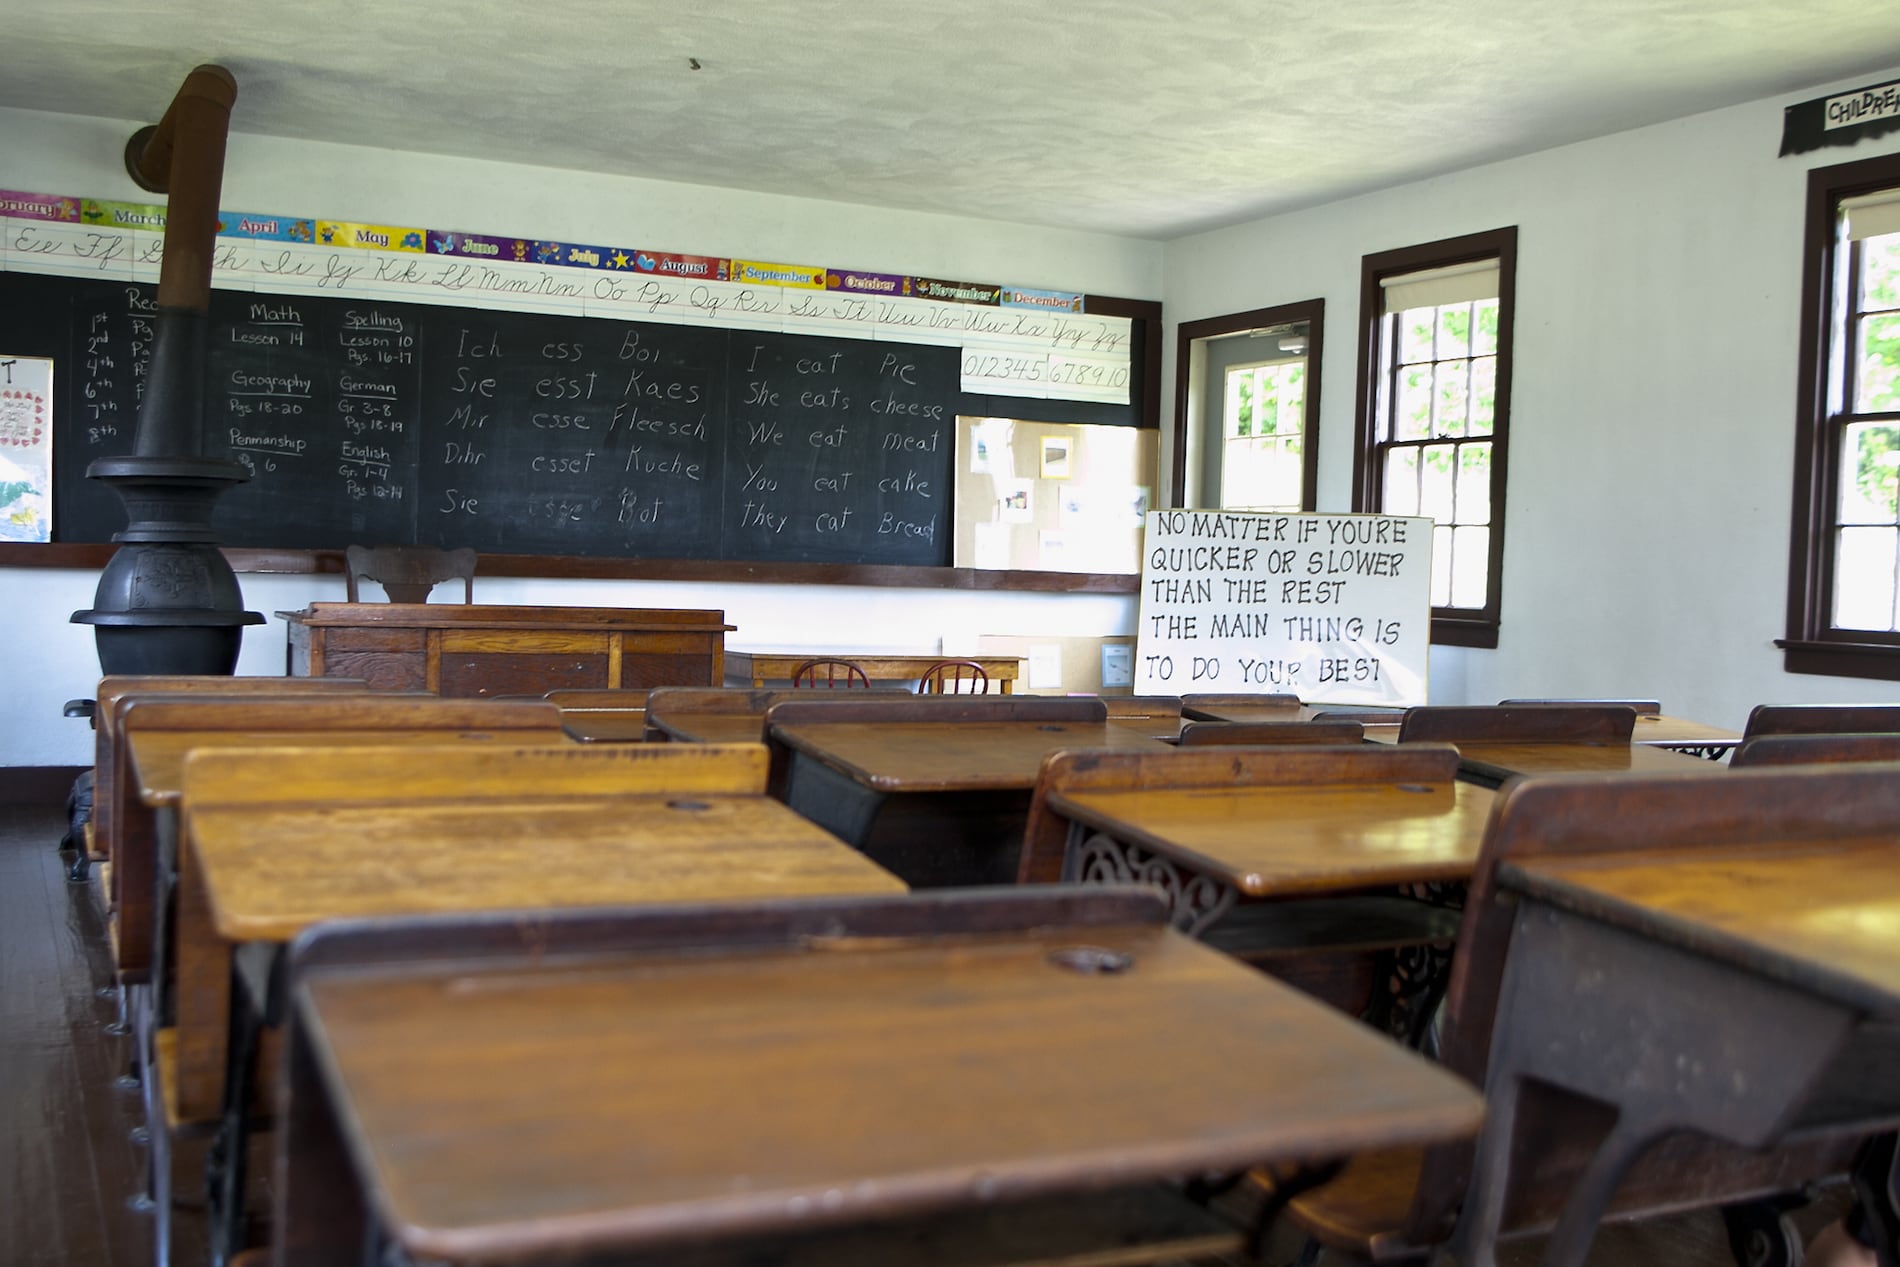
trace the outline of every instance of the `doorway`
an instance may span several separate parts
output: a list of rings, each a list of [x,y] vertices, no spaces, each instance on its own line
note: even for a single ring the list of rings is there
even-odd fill
[[[1315,509],[1320,360],[1324,301],[1317,299],[1182,324],[1178,332],[1173,479],[1173,505],[1206,508],[1301,511]]]

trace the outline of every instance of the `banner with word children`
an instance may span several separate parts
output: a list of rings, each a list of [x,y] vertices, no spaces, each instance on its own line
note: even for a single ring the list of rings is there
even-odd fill
[[[1160,509],[1146,515],[1136,654],[1135,694],[1292,693],[1308,703],[1410,706],[1426,704],[1430,624],[1431,520],[1374,515],[1290,514]]]

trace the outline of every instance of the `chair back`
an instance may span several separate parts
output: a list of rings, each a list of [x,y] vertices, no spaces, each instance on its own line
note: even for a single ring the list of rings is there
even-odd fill
[[[1731,755],[1728,763],[1731,770],[1757,766],[1900,761],[1900,734],[1853,733],[1849,734],[1785,735],[1760,735],[1740,743]]]
[[[842,659],[820,658],[806,661],[795,668],[791,676],[792,689],[870,688],[870,680],[864,669],[854,662]]]
[[[1653,699],[1569,698],[1514,698],[1499,701],[1502,706],[1522,705],[1565,706],[1588,705],[1619,705],[1631,707],[1639,716],[1653,716],[1662,714],[1661,702]]]
[[[1182,726],[1178,740],[1180,746],[1193,747],[1214,745],[1235,746],[1305,744],[1350,744],[1364,742],[1364,726],[1361,722],[1330,720],[1292,722],[1236,723],[1193,721]]]
[[[348,602],[360,602],[358,579],[368,579],[381,585],[392,603],[425,603],[434,587],[441,582],[458,579],[464,583],[464,604],[472,604],[472,583],[477,561],[476,551],[471,548],[446,549],[430,546],[366,546],[352,545],[346,548],[346,597]]]
[[[1539,705],[1503,706],[1430,706],[1407,709],[1400,724],[1399,742],[1603,743],[1628,744],[1633,733],[1637,711],[1628,705]]]
[[[962,660],[944,660],[929,666],[920,677],[917,689],[917,694],[966,694],[983,695],[989,693],[989,675],[982,665],[974,661]]]
[[[1744,728],[1744,740],[1762,735],[1900,733],[1900,705],[1758,705],[1751,712]]]

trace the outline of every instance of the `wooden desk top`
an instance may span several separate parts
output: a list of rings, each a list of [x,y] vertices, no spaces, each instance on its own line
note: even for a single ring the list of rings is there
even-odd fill
[[[286,941],[321,919],[519,908],[571,907],[904,892],[906,886],[863,855],[766,796],[654,795],[443,805],[186,807],[186,832],[218,935],[229,941]]]
[[[1886,838],[1675,853],[1665,849],[1612,856],[1546,857],[1505,865],[1501,882],[1557,904],[1714,955],[1884,1016],[1900,1015],[1900,844]]]
[[[1052,722],[815,723],[773,726],[774,738],[869,788],[883,792],[922,792],[1033,789],[1044,757],[1062,749],[1168,750],[1171,746],[1142,729],[1106,722]]]
[[[458,742],[489,742],[515,744],[565,741],[560,731],[552,728],[544,734],[522,729],[454,732],[437,729],[385,729],[354,731],[230,731],[131,731],[125,736],[140,801],[154,808],[176,807],[182,795],[185,758],[195,749],[320,746],[351,746],[430,745]]]
[[[1500,780],[1516,775],[1576,773],[1709,774],[1710,764],[1702,758],[1649,744],[1493,743],[1457,742],[1465,772],[1479,777]]]
[[[644,740],[647,722],[645,708],[636,707],[624,709],[564,709],[562,713],[562,729],[568,737],[578,742],[639,742]]]
[[[1253,897],[1276,897],[1468,878],[1478,855],[1495,792],[1469,783],[1253,786],[1225,788],[1051,792],[1048,806],[1065,816],[1107,833],[1120,842],[1162,854]]]
[[[656,712],[649,715],[650,723],[677,742],[711,743],[762,742],[764,729],[764,715],[762,711],[757,713],[735,714],[678,713]]]
[[[1632,743],[1658,745],[1683,744],[1705,746],[1735,745],[1741,741],[1741,733],[1687,719],[1664,715],[1639,714],[1632,733]]]
[[[785,1230],[1032,1195],[1084,1190],[1471,1134],[1482,1112],[1477,1093],[1458,1080],[1348,1018],[1183,936],[1152,926],[1101,925],[1076,932],[848,942],[797,950],[571,963],[325,973],[311,977],[296,998],[360,1166],[360,1181],[395,1239],[414,1255],[473,1262]],[[1051,952],[1083,943],[1134,957],[1134,971],[1084,975],[1051,964]]]

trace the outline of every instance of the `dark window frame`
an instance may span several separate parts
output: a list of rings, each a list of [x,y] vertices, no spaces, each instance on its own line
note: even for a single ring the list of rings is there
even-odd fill
[[[1170,495],[1170,506],[1184,507],[1189,438],[1188,431],[1189,366],[1193,342],[1275,326],[1306,322],[1308,326],[1307,380],[1302,422],[1302,507],[1308,512],[1317,508],[1320,401],[1320,373],[1323,338],[1325,302],[1322,297],[1181,323],[1178,327]]]
[[[1517,227],[1501,228],[1363,256],[1352,503],[1355,512],[1379,512],[1383,498],[1383,464],[1379,459],[1387,428],[1381,416],[1381,377],[1391,370],[1382,284],[1384,278],[1495,258],[1499,269],[1498,332],[1490,498],[1491,518],[1484,608],[1432,608],[1431,643],[1495,649],[1500,629],[1511,392],[1513,373]]]
[[[1837,628],[1831,624],[1834,571],[1831,530],[1837,511],[1840,428],[1834,422],[1835,393],[1842,388],[1829,371],[1835,354],[1836,306],[1850,299],[1835,293],[1842,270],[1837,228],[1840,201],[1858,195],[1900,186],[1900,153],[1815,169],[1808,172],[1804,227],[1793,491],[1786,637],[1775,641],[1784,653],[1785,672],[1900,681],[1900,634]]]

